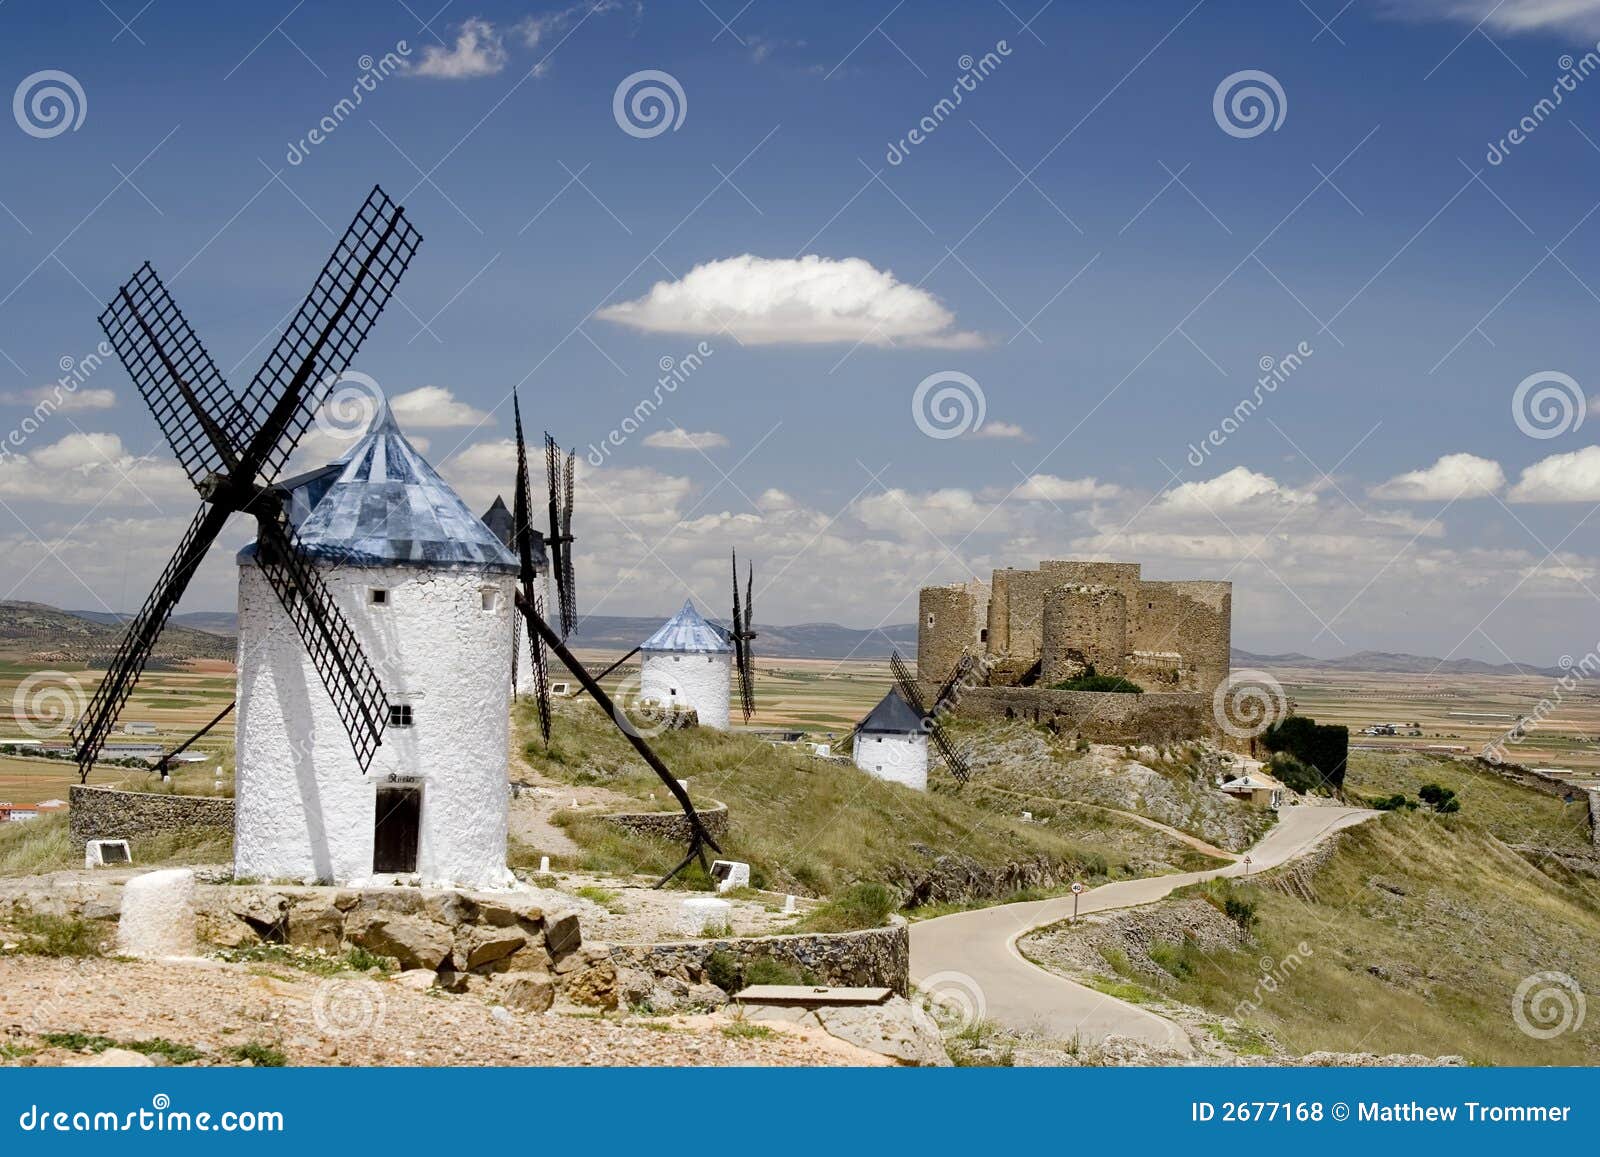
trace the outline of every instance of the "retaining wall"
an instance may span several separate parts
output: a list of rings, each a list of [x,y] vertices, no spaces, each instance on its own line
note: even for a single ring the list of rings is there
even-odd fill
[[[191,828],[215,828],[232,833],[234,826],[234,802],[232,798],[188,796],[124,791],[110,788],[78,785],[69,789],[69,828],[72,841],[80,848],[90,839],[124,839],[135,841],[141,837]]]
[[[660,978],[674,978],[690,983],[704,983],[706,962],[712,954],[721,950],[743,966],[764,957],[811,974],[819,984],[834,986],[888,987],[901,996],[909,994],[909,930],[904,920],[896,916],[888,927],[841,933],[822,933],[645,944],[609,945],[610,959],[615,966],[639,969]]]
[[[613,813],[597,817],[605,822],[635,833],[684,844],[691,838],[691,828],[687,817],[680,809],[669,812]],[[713,801],[703,806],[696,804],[696,810],[706,831],[719,842],[728,834],[729,826],[728,810],[725,804]]]
[[[1211,695],[1187,692],[1130,694],[1051,690],[1037,687],[991,687],[968,690],[960,697],[957,714],[982,719],[1020,719],[1049,726],[1061,733],[1103,743],[1161,743],[1213,737],[1215,730]]]

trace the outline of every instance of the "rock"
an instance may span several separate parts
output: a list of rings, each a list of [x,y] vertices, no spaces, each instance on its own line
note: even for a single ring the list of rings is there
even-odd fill
[[[642,970],[631,968],[618,968],[616,974],[616,989],[620,1005],[631,1007],[646,1004],[658,1011],[664,1010],[652,998],[656,985],[653,977]]]
[[[478,969],[516,953],[527,944],[526,935],[517,927],[492,927],[488,928],[461,928],[457,933],[453,957],[457,966],[469,970]]]
[[[333,904],[314,899],[306,899],[293,904],[287,913],[286,936],[288,943],[297,946],[337,950],[343,938],[345,915]]]
[[[565,956],[576,951],[582,943],[578,914],[569,912],[549,917],[545,920],[545,937],[546,945],[552,959],[559,961]]]
[[[436,986],[440,979],[441,975],[428,969],[417,968],[404,971],[394,977],[394,983],[416,991],[425,991]]]
[[[446,992],[459,994],[471,990],[472,981],[482,979],[466,972],[448,968],[441,968],[435,973],[431,974],[434,978],[432,983],[440,989]]]
[[[435,922],[452,928],[475,922],[478,906],[474,901],[458,892],[431,893],[424,896],[423,911],[428,918]]]
[[[685,1002],[693,1006],[715,1010],[725,1007],[729,1002],[729,995],[714,984],[704,983],[691,986],[683,998]]]
[[[229,909],[236,917],[246,922],[261,941],[280,943],[285,939],[287,914],[290,906],[288,898],[280,892],[263,892],[247,888],[230,902]]]
[[[1076,1056],[1063,1050],[1039,1047],[1019,1047],[1012,1051],[1012,1067],[1079,1067],[1082,1063]]]
[[[506,1007],[521,1012],[544,1012],[553,1005],[555,997],[555,982],[548,974],[526,973],[503,973],[490,978],[487,990],[491,996]]]
[[[563,985],[564,996],[574,1004],[611,1009],[617,1008],[619,1001],[617,968],[608,961],[594,965],[573,974]]]
[[[506,1008],[496,1005],[490,1008],[490,1018],[498,1023],[508,1025],[514,1023],[514,1019],[509,1011]]]
[[[125,884],[121,916],[117,931],[118,951],[124,955],[148,959],[193,955],[196,949],[195,875],[192,869],[164,869],[136,876]]]
[[[509,956],[493,962],[489,967],[491,971],[526,971],[541,972],[550,970],[553,963],[549,954],[541,943],[525,941],[522,948]]]
[[[156,1063],[150,1056],[129,1050],[113,1047],[96,1054],[81,1057],[64,1062],[65,1067],[155,1067]]]
[[[434,971],[451,954],[452,941],[442,929],[411,916],[358,910],[346,921],[345,934],[349,941],[369,951],[396,959],[403,969],[426,968]]]
[[[938,1025],[926,1011],[902,997],[894,996],[882,1005],[825,1007],[814,1010],[817,1020],[829,1034],[907,1065],[934,1067],[951,1066]]]

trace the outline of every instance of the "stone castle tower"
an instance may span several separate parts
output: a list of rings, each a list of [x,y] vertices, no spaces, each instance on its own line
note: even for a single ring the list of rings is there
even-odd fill
[[[942,682],[965,653],[986,657],[990,686],[1050,685],[1075,677],[1092,665],[1097,674],[1123,676],[1151,692],[1212,692],[1229,677],[1231,641],[1231,583],[1218,581],[1143,581],[1139,563],[1045,561],[1032,571],[1009,568],[994,571],[991,580],[922,588],[919,601],[918,675],[926,683]]]

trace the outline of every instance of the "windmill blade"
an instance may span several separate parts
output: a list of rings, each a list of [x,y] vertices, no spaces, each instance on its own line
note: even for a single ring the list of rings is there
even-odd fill
[[[232,514],[228,509],[208,504],[201,507],[137,616],[129,624],[94,696],[71,730],[81,782],[85,782],[106,739],[139,678],[170,615],[182,597],[195,572]]]
[[[897,651],[891,654],[891,667],[896,683],[907,702],[918,715],[926,720],[929,714],[916,681],[902,658]]]
[[[954,777],[964,785],[970,778],[970,768],[938,721],[928,716],[927,729],[930,737]]]
[[[546,542],[550,552],[551,571],[555,579],[563,639],[569,635],[576,624],[576,609],[571,524],[574,489],[575,454],[563,454],[556,440],[546,431],[545,438],[549,533]]]
[[[753,642],[756,636],[752,628],[753,610],[753,564],[747,564],[746,598],[744,604],[744,618],[741,631],[744,656],[742,690],[744,715],[747,722],[752,718],[755,708],[755,676]]]
[[[517,453],[517,467],[513,505],[513,535],[518,562],[521,598],[529,604],[537,618],[543,619],[543,601],[533,560],[534,531],[532,527],[530,482],[525,441],[520,415],[520,401],[513,391],[514,424]],[[551,732],[551,708],[548,683],[548,661],[544,642],[530,621],[524,620],[536,686],[536,703],[541,730],[545,743],[549,744]]]
[[[257,561],[287,614],[291,618],[348,734],[363,773],[368,771],[389,720],[389,701],[351,626],[338,608],[317,570],[302,557],[287,531],[277,518],[261,517]]]
[[[972,666],[973,661],[970,655],[963,654],[957,662],[952,671],[940,688],[934,700],[935,711],[943,705],[953,702],[953,697],[956,689]]]
[[[237,401],[207,351],[148,261],[123,285],[99,318],[100,325],[158,424],[189,480],[199,488],[211,475],[231,473],[249,435],[221,424],[232,414]]]
[[[530,651],[534,673],[537,712],[543,738],[547,748],[551,737],[552,713],[548,675],[548,658],[544,641],[536,632],[530,631]],[[543,599],[535,592],[532,602],[535,615],[543,619]]]
[[[735,551],[732,557],[732,605],[729,636],[734,648],[735,663],[742,681],[744,676],[745,658],[741,640],[742,619],[741,602],[737,571],[737,556]]]
[[[230,427],[249,432],[252,441],[244,459],[253,474],[276,477],[320,406],[347,369],[395,289],[422,240],[399,207],[376,185],[339,242],[273,351],[237,403]]]
[[[156,770],[164,776],[169,772],[172,761],[212,730],[225,718],[234,711],[237,705],[237,700],[232,701],[198,731],[192,735],[181,744],[161,757],[156,766]]]
[[[564,633],[568,635],[576,628],[577,620],[572,521],[575,502],[575,451],[568,451],[565,462],[564,475],[564,498],[561,533],[565,546],[562,562],[561,579],[558,585],[558,594],[561,600],[561,613]]]
[[[520,634],[523,628],[515,615],[511,620],[512,629],[511,634],[511,688],[513,701],[517,697],[519,676],[519,649],[518,642]]]

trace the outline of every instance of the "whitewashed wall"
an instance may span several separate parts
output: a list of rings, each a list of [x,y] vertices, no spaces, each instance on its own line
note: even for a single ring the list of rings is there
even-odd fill
[[[513,576],[472,571],[402,567],[324,570],[322,575],[393,701],[412,704],[415,722],[411,728],[389,726],[368,774],[363,776],[342,723],[293,626],[256,564],[240,565],[235,867],[237,875],[353,883],[371,877],[376,786],[390,775],[420,776],[423,792],[418,872],[428,886],[501,887],[514,882],[505,864],[508,809],[508,714]],[[371,606],[367,592],[377,585],[389,590],[387,605]],[[497,592],[496,609],[483,610],[483,589]]]
[[[701,725],[721,730],[728,729],[730,721],[730,691],[731,653],[698,654],[675,652],[643,652],[641,662],[641,697],[659,700],[662,704],[689,707],[697,711]]]
[[[870,734],[858,734],[854,740],[853,756],[856,766],[877,778],[921,790],[926,790],[928,766],[928,740],[924,735]]]

